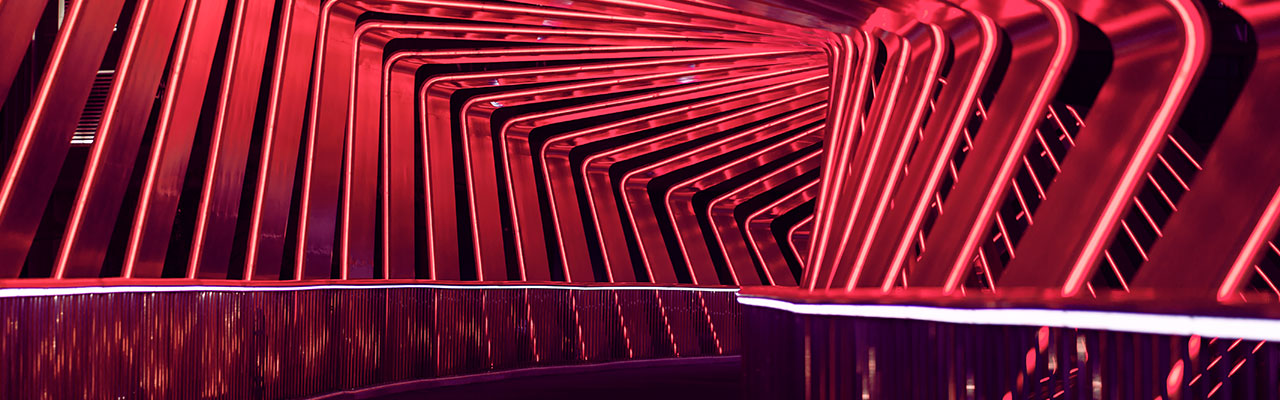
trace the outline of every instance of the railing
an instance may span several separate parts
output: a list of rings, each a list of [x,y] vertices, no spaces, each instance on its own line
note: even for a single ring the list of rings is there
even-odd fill
[[[1275,309],[1269,302],[1229,304],[1157,301],[1157,297],[1133,294],[1107,299],[1062,299],[1054,293],[1013,293],[944,297],[930,291],[906,291],[887,296],[857,292],[844,295],[814,295],[792,290],[756,290],[745,290],[739,301],[743,304],[744,394],[759,399],[790,398],[830,399],[871,398],[1049,399],[1276,399],[1280,392],[1280,325]]]
[[[0,375],[0,398],[293,398],[396,382],[534,367],[598,363],[611,361],[738,354],[739,315],[733,289],[650,286],[478,285],[394,281],[253,285],[232,281],[201,281],[193,285],[178,285],[170,281],[114,281],[114,285],[13,288],[0,289],[0,360],[6,360]]]

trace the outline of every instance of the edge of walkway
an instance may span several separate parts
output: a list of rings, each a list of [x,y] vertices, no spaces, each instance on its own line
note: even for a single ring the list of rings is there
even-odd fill
[[[623,369],[660,367],[679,365],[702,365],[735,362],[740,361],[741,355],[712,356],[631,360],[586,364],[532,367],[475,374],[404,381],[329,393],[313,397],[312,400],[361,400],[393,395],[406,392],[442,387],[489,382],[517,378],[607,371]]]

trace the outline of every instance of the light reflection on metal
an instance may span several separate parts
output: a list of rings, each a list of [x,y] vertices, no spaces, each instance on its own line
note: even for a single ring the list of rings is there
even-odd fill
[[[1280,135],[1273,134],[1280,59],[1280,7],[1270,0],[967,0],[839,1],[829,0],[517,0],[505,2],[422,0],[74,0],[62,19],[63,2],[0,0],[0,127],[0,288],[0,293],[88,294],[58,287],[165,278],[184,288],[224,280],[271,292],[281,280],[330,285],[351,281],[532,282],[795,286],[801,298],[871,290],[883,296],[919,289],[935,300],[1039,289],[1063,298],[1146,296],[1203,301],[1206,308],[1277,299],[1280,270]],[[714,333],[710,341],[678,336],[683,319],[639,317],[615,295],[569,299],[574,319],[618,319],[627,357],[649,357],[658,351],[648,342],[666,338],[674,352],[734,340]],[[529,320],[532,346],[555,347],[546,337],[584,329]],[[699,303],[692,318],[720,327],[714,306]],[[485,333],[513,329],[491,315],[475,322]],[[583,341],[574,357],[604,351],[615,343]],[[1203,371],[1189,361],[1174,380],[1192,380]],[[682,295],[662,292],[644,301],[683,302]],[[210,383],[200,393],[214,397],[226,388]],[[522,309],[535,314],[543,304],[530,300]],[[1097,377],[1079,374],[1081,388]],[[959,388],[976,378],[956,377]]]

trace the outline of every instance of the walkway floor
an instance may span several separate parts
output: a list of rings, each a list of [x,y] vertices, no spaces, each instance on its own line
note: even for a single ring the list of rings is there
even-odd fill
[[[736,360],[692,365],[647,366],[604,371],[514,378],[495,381],[434,388],[382,397],[377,400],[440,399],[557,399],[677,400],[690,399],[735,399],[741,397],[740,388],[741,378],[740,363]]]

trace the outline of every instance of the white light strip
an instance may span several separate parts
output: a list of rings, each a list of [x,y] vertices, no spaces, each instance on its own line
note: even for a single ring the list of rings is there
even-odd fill
[[[505,290],[546,289],[591,291],[608,290],[648,290],[702,292],[738,292],[738,288],[699,288],[648,286],[571,286],[545,285],[458,285],[436,284],[392,284],[342,285],[287,286],[202,286],[198,285],[184,286],[112,286],[49,288],[12,288],[0,289],[0,298],[30,297],[93,294],[136,293],[193,292],[277,292],[323,290],[403,289],[416,289]]]
[[[816,304],[800,304],[758,297],[738,296],[739,304],[782,310],[798,314],[874,318],[900,319],[974,325],[1039,326],[1179,336],[1199,335],[1203,337],[1263,341],[1280,341],[1280,320],[1270,319],[1221,317],[1076,310],[1030,309],[969,309],[900,305]]]

